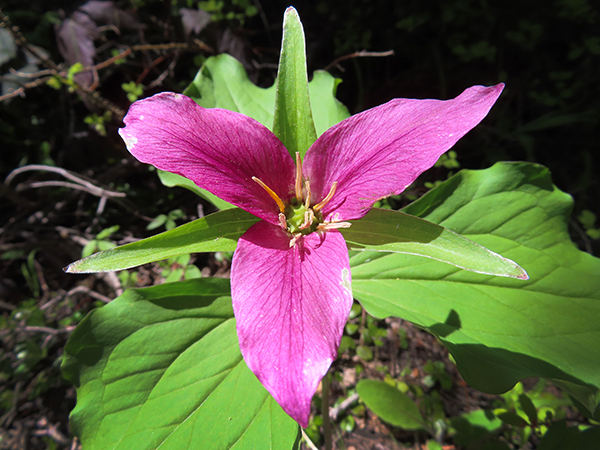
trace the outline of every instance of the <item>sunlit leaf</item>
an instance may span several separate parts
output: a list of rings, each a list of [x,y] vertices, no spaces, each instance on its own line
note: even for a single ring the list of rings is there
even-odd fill
[[[112,271],[125,269],[187,253],[201,252],[234,251],[239,237],[252,225],[258,221],[256,217],[242,210],[236,208],[215,213],[193,221],[157,235],[95,254],[71,264],[64,269],[67,273],[86,273]]]
[[[548,170],[538,165],[525,163],[498,163],[489,169],[478,171],[462,171],[408,207],[404,211],[448,228],[520,264],[530,275],[529,281],[488,276],[464,271],[432,260],[409,255],[362,252],[351,258],[354,295],[370,313],[378,317],[397,316],[425,327],[438,336],[451,352],[463,377],[473,386],[485,392],[498,393],[507,391],[518,381],[527,377],[541,377],[552,380],[576,398],[591,411],[595,410],[600,399],[600,372],[596,362],[600,360],[600,287],[600,260],[577,249],[570,239],[567,230],[567,221],[572,208],[572,199],[553,185]]]
[[[386,210],[373,208],[363,219],[352,221],[352,227],[341,230],[348,244],[349,250],[396,252],[423,256],[454,265],[460,268],[480,273],[526,279],[527,275],[516,263],[501,256],[462,236],[443,227],[399,211]]]
[[[302,157],[317,138],[311,108],[308,85],[304,33],[297,11],[292,7],[288,7],[284,16],[282,45],[276,87],[275,114],[273,128],[274,133],[286,147],[294,159],[297,151]]]
[[[128,291],[108,305],[89,314],[79,325],[67,344],[62,368],[65,377],[77,386],[77,405],[71,415],[71,429],[81,440],[85,450],[135,450],[250,449],[278,450],[296,448],[300,428],[276,403],[243,362],[235,329],[228,280],[215,278],[194,280]]]

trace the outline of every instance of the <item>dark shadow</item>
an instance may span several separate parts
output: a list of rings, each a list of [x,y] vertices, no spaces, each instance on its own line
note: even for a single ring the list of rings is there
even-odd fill
[[[428,329],[438,336],[444,338],[448,336],[455,331],[461,328],[461,322],[458,314],[453,308],[449,313],[444,323],[435,324]]]

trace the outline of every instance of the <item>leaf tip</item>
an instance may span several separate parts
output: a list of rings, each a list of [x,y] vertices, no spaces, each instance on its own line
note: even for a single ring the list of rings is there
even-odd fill
[[[76,265],[77,262],[74,262],[62,268],[63,272],[68,273],[77,273],[76,267],[77,263]]]
[[[299,18],[299,16],[297,10],[292,6],[288,6],[290,7],[287,7],[284,14],[286,19],[289,16],[295,16]]]
[[[528,274],[523,268],[518,265],[517,264],[518,275],[515,277],[521,280],[529,280],[529,276]]]

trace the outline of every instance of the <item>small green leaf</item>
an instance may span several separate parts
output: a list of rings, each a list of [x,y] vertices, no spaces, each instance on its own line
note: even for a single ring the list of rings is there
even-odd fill
[[[356,354],[364,361],[371,361],[373,358],[373,352],[369,347],[364,345],[361,345],[356,348]]]
[[[523,411],[527,416],[531,425],[535,427],[537,424],[537,419],[538,417],[537,410],[530,398],[525,394],[521,394],[519,397],[519,403]]]
[[[515,263],[458,234],[443,227],[416,217],[397,211],[373,208],[366,216],[359,220],[351,221],[352,227],[340,230],[345,238],[350,250],[394,252],[423,256],[451,264],[457,267],[479,273],[493,275],[527,279],[527,275],[523,269]]]
[[[357,392],[361,400],[381,419],[393,425],[406,430],[413,430],[426,429],[427,425],[416,404],[407,396],[394,387],[378,380],[366,379],[360,381],[357,385]]]
[[[288,7],[284,16],[282,45],[276,86],[276,98],[273,131],[286,147],[293,159],[298,151],[302,157],[317,138],[310,102],[307,72],[304,33],[297,11],[292,7]]]
[[[240,236],[252,225],[258,221],[256,217],[242,210],[236,208],[215,213],[201,218],[155,236],[98,253],[68,265],[64,270],[69,273],[87,273],[112,271],[125,269],[187,253],[223,251],[233,251]]]
[[[77,386],[77,404],[71,415],[71,428],[86,450],[191,450],[195,449],[218,450],[292,450],[299,440],[299,426],[277,404],[247,367],[240,353],[230,297],[229,279],[203,278],[194,280],[127,291],[109,304],[92,312],[79,324],[67,342],[62,368],[65,377]]]
[[[511,411],[507,411],[496,415],[502,422],[510,425],[518,427],[522,427],[526,425],[526,421],[521,417],[517,414]]]
[[[104,239],[108,237],[115,232],[119,230],[120,226],[116,225],[102,230],[96,237],[98,240]]]
[[[185,188],[193,192],[211,203],[220,210],[223,210],[235,208],[234,206],[204,189],[200,188],[190,180],[180,175],[156,169],[160,180],[163,185],[168,187],[172,187],[176,186]],[[161,224],[157,226],[163,225]]]
[[[147,230],[152,230],[161,227],[167,220],[168,219],[166,215],[162,214],[160,214],[151,221],[146,227]]]

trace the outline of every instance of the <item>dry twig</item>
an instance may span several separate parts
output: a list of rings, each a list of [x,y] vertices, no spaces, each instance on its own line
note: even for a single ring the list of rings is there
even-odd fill
[[[108,190],[95,185],[75,175],[71,172],[59,167],[40,165],[28,165],[16,169],[11,172],[5,180],[7,186],[18,174],[28,171],[40,170],[57,173],[70,180],[76,183],[71,183],[56,181],[34,182],[27,185],[17,187],[17,190],[20,191],[25,189],[49,186],[56,186],[69,187],[75,189],[82,190],[99,197],[126,197],[125,193]]]
[[[370,52],[365,50],[354,52],[354,53],[342,56],[336,59],[325,67],[323,70],[328,71],[331,67],[336,66],[342,71],[345,70],[338,64],[342,61],[349,59],[361,57],[385,57],[394,55],[394,51],[392,50],[387,51],[383,52]]]

